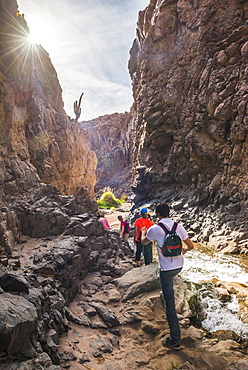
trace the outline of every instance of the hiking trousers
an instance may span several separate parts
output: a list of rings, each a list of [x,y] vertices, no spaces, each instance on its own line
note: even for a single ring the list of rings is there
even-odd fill
[[[123,239],[126,241],[128,241],[129,235],[129,233],[124,233],[123,235]]]
[[[146,245],[143,245],[143,252],[145,263],[145,265],[149,265],[152,261],[153,257],[152,250],[152,242]]]
[[[136,250],[135,257],[135,261],[140,261],[142,250],[142,245],[140,241],[136,241]]]
[[[179,268],[177,269],[164,271],[160,271],[160,280],[163,294],[164,304],[166,315],[170,330],[170,337],[173,342],[177,344],[179,344],[181,339],[180,329],[177,316],[175,307],[175,303],[173,283],[173,279],[182,269],[183,268]]]

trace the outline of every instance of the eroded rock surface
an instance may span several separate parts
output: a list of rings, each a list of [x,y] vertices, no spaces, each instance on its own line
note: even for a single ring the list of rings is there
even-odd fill
[[[86,136],[92,150],[96,153],[98,161],[96,172],[97,181],[96,186],[96,191],[108,187],[114,190],[118,197],[125,194],[130,194],[131,190],[131,158],[133,138],[133,132],[131,128],[131,114],[127,112],[125,113],[116,113],[99,117],[93,120],[81,122],[81,126],[86,132]]]
[[[18,13],[16,0],[7,1],[0,1],[0,54],[1,58],[0,69],[0,124],[1,128],[0,151],[0,174],[1,188],[0,199],[9,194],[21,193],[41,181],[55,187],[65,194],[74,194],[83,187],[88,195],[93,196],[95,181],[96,158],[94,153],[90,150],[86,141],[85,135],[76,123],[70,121],[63,108],[62,91],[54,68],[47,52],[39,45],[31,46],[28,41],[28,28],[24,17]]]
[[[188,302],[193,295],[180,276],[175,278],[175,293],[176,307],[182,333],[182,350],[174,351],[162,346],[161,339],[169,333],[156,272],[158,268],[156,264],[130,270],[120,277],[110,282],[104,282],[99,273],[89,273],[82,285],[81,291],[69,308],[79,317],[87,315],[91,325],[78,325],[75,321],[70,324],[71,330],[62,337],[60,352],[64,353],[71,352],[71,360],[63,361],[61,366],[66,368],[70,363],[72,369],[81,369],[80,364],[84,364],[90,368],[97,369],[100,365],[104,370],[116,369],[120,370],[137,369],[149,369],[153,370],[168,369],[172,366],[176,369],[196,370],[201,369],[221,369],[225,370],[238,369],[247,369],[247,355],[245,355],[245,346],[232,339],[224,332],[211,336],[203,331],[191,325],[191,319],[193,315]],[[150,292],[144,291],[144,285],[149,281],[152,274],[157,283],[149,286]],[[99,307],[105,307],[105,315],[103,315]],[[109,326],[109,317],[116,318]]]
[[[148,198],[165,199],[170,202],[184,198],[184,206],[205,208],[209,215],[217,211],[220,223],[232,221],[231,229],[243,232],[247,230],[248,159],[247,110],[247,66],[248,28],[247,24],[248,6],[246,1],[231,0],[227,2],[223,0],[185,1],[151,0],[148,6],[139,15],[136,39],[130,52],[129,70],[133,81],[135,137],[133,158],[136,177],[134,188],[136,195],[135,203],[141,203]]]
[[[59,338],[68,328],[69,320],[79,325],[87,327],[98,327],[102,321],[102,328],[114,328],[119,325],[118,319],[112,311],[107,309],[100,299],[87,308],[88,299],[83,300],[85,311],[80,315],[74,314],[68,307],[69,303],[73,300],[82,284],[81,295],[85,294],[93,296],[101,285],[109,283],[115,278],[132,268],[129,253],[127,258],[122,249],[123,243],[127,249],[126,242],[122,241],[117,234],[105,231],[102,225],[92,212],[71,217],[64,235],[39,239],[26,238],[21,245],[16,245],[16,251],[19,255],[18,264],[6,267],[0,266],[0,298],[1,302],[0,313],[0,369],[17,368],[18,362],[23,361],[21,366],[31,369],[36,362],[43,370],[49,366],[59,364],[64,361],[75,359],[64,353],[62,357],[58,352],[59,346]],[[117,300],[113,285],[109,292],[113,302]],[[26,359],[36,359],[29,362],[25,365]],[[99,319],[95,321],[93,316],[99,315]],[[85,277],[85,283],[81,282]]]

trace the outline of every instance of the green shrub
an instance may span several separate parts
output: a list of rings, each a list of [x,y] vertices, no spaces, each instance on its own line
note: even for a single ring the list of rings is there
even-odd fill
[[[127,195],[123,195],[120,199],[121,203],[125,203],[127,200],[128,196]]]
[[[103,193],[99,200],[97,200],[97,201],[99,208],[108,208],[106,209],[113,208],[117,208],[122,202],[121,200],[117,199],[111,191],[107,191]]]

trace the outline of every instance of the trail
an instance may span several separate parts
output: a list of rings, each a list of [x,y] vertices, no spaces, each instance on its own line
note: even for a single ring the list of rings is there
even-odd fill
[[[170,334],[160,294],[160,288],[149,292],[137,291],[134,297],[124,301],[122,297],[123,292],[117,288],[111,277],[103,276],[97,271],[92,271],[82,282],[82,287],[69,308],[74,315],[79,319],[80,324],[73,322],[68,323],[70,330],[61,337],[60,344],[60,352],[65,359],[61,367],[76,370],[84,368],[92,370],[127,370],[131,369],[154,370],[180,368],[191,370],[202,369],[229,370],[234,369],[241,370],[248,370],[246,366],[248,360],[246,350],[242,350],[237,342],[231,340],[227,341],[213,337],[208,338],[202,329],[197,329],[190,324],[191,312],[188,305],[189,293],[183,283],[182,278],[178,277],[175,282],[175,298],[182,335],[182,349],[178,351],[173,351],[162,346],[161,339]],[[150,269],[155,269],[152,276],[156,275],[156,263],[136,269],[132,269],[132,257],[130,256],[125,262],[130,272],[126,278],[126,287],[135,289],[145,281]],[[104,210],[104,215],[107,219],[113,231],[119,231],[120,224],[117,218],[120,214],[125,218],[129,215],[130,203],[126,203],[114,211]],[[116,327],[109,327],[94,310],[100,306],[108,310],[110,315],[116,316],[121,324]],[[153,261],[156,262],[155,252]],[[84,323],[89,320],[90,325]],[[238,367],[233,367],[234,362]]]
[[[127,202],[120,205],[120,207],[113,211],[109,210],[102,210],[106,219],[107,219],[111,227],[111,229],[115,230],[119,230],[120,226],[120,222],[118,221],[118,217],[119,215],[123,216],[124,220],[128,215],[132,204]]]

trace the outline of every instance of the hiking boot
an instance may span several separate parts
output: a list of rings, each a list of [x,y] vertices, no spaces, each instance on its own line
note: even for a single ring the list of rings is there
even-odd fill
[[[172,341],[170,337],[166,338],[163,338],[162,340],[162,344],[164,347],[168,347],[173,349],[178,350],[181,348],[180,343],[176,343]]]

